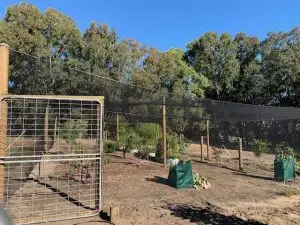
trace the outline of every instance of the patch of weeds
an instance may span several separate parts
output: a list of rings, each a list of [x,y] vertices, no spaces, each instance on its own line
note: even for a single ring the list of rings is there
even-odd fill
[[[259,158],[260,157],[265,153],[268,152],[269,146],[268,142],[265,141],[261,139],[254,139],[253,142],[254,147],[253,151],[255,156]]]
[[[103,157],[103,161],[104,165],[107,165],[111,163],[111,157],[110,159],[109,155],[104,154]]]
[[[195,189],[202,188],[206,189],[211,187],[211,185],[205,177],[201,176],[200,177],[198,173],[194,174],[193,173],[193,177],[194,187]]]
[[[296,188],[292,188],[286,187],[288,188],[285,188],[278,192],[278,196],[279,195],[287,197],[290,197],[296,195],[300,195],[300,189]]]
[[[222,151],[217,149],[216,149],[214,153],[214,156],[219,166],[220,163],[221,165],[222,157]]]
[[[300,173],[300,161],[297,161],[296,166],[296,171],[299,175]]]

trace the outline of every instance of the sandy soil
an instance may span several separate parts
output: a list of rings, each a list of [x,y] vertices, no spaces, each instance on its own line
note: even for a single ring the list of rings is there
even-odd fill
[[[105,156],[103,197],[103,210],[108,211],[110,206],[120,206],[121,215],[116,224],[128,225],[149,224],[176,224],[180,225],[187,224],[270,224],[277,225],[288,224],[300,224],[300,195],[294,195],[289,197],[281,196],[291,190],[300,190],[300,180],[293,181],[286,184],[273,181],[272,162],[275,156],[265,155],[258,159],[248,152],[244,152],[244,172],[238,172],[237,151],[230,150],[222,152],[222,158],[217,161],[213,158],[210,162],[200,163],[199,146],[193,144],[184,158],[193,160],[193,171],[205,176],[211,184],[211,189],[184,189],[178,190],[167,185],[167,174],[158,163],[144,161],[141,163],[130,154],[126,159],[122,159],[120,153],[109,154]],[[97,217],[59,222],[49,222],[50,225],[67,224],[110,224]]]

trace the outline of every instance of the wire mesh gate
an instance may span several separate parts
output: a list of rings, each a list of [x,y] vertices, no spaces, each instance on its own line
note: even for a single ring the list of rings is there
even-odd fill
[[[2,162],[0,171],[5,178],[0,185],[0,193],[4,199],[5,207],[16,224],[27,224],[93,216],[99,213],[101,206],[102,172],[102,145],[103,97],[97,97],[15,96],[8,96],[1,99],[1,115],[0,119],[1,127],[1,158]]]

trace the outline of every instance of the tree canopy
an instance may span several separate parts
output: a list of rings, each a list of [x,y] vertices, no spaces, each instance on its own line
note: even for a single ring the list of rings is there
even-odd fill
[[[46,73],[41,73],[40,77],[32,77],[34,73],[30,69],[21,71],[17,69],[19,63],[14,63],[17,73],[13,73],[11,77],[11,91],[17,93],[56,93],[67,82],[72,86],[77,87],[86,81],[93,84],[90,90],[98,89],[95,78],[83,79],[72,79],[62,67],[68,66],[131,84],[147,87],[151,89],[164,90],[171,93],[193,95],[201,98],[205,97],[213,99],[246,103],[265,104],[272,100],[276,100],[285,105],[299,106],[300,64],[300,28],[296,28],[288,32],[270,33],[265,40],[260,41],[257,37],[248,36],[244,33],[239,33],[234,37],[227,33],[220,34],[209,32],[188,44],[186,51],[178,49],[171,49],[165,52],[141,44],[137,41],[132,39],[120,40],[115,30],[107,25],[92,22],[85,32],[81,33],[73,20],[54,9],[49,8],[43,13],[32,4],[22,3],[7,8],[5,17],[0,23],[0,41],[9,44],[11,48],[36,56],[50,64],[51,70]],[[40,83],[39,87],[31,84],[33,80]],[[59,68],[60,76],[54,72]],[[33,66],[33,62],[28,62]]]
[[[105,95],[106,100],[111,103],[115,101],[129,102],[132,98],[139,99],[145,99],[151,95],[153,99],[159,91],[174,94],[175,98],[182,95],[192,98],[206,98],[214,100],[222,100],[230,102],[300,107],[300,27],[295,28],[288,32],[271,33],[263,40],[240,32],[233,37],[227,33],[218,34],[213,32],[205,33],[187,45],[186,49],[170,49],[164,52],[152,47],[146,46],[133,39],[122,39],[118,37],[117,31],[107,25],[92,22],[85,31],[81,32],[74,21],[62,13],[50,8],[43,12],[33,5],[26,3],[19,3],[8,8],[4,19],[0,21],[0,41],[8,44],[13,49],[33,56],[23,55],[22,57],[12,52],[10,60],[10,93],[27,94],[58,94],[81,95]],[[187,121],[193,116],[206,115],[203,109],[169,108],[169,112],[182,118],[188,113],[190,118],[182,119],[174,118],[168,123],[173,125],[173,130],[181,132],[187,127],[197,127],[201,125]],[[124,109],[132,113],[137,111],[137,107],[128,107],[124,105],[119,106],[120,111]],[[141,107],[139,112],[155,113],[155,108],[145,108]],[[104,82],[103,77],[110,82]]]

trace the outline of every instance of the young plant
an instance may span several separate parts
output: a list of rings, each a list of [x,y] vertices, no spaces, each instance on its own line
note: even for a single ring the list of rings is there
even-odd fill
[[[218,163],[219,165],[221,163],[222,157],[222,150],[219,149],[215,149],[214,154],[214,156],[216,160]]]
[[[167,133],[167,157],[170,158],[175,159],[180,157],[181,152],[184,152],[186,149],[188,145],[183,135],[179,135],[176,133],[171,131]],[[162,138],[160,138],[157,143],[156,156],[161,157],[162,155]]]
[[[153,123],[139,123],[135,128],[135,130],[139,138],[138,137],[137,145],[140,152],[140,156],[146,157],[148,160],[149,153],[151,153],[155,151],[155,149],[157,138],[157,125]]]
[[[194,187],[195,189],[202,188],[206,189],[211,187],[210,183],[209,183],[205,177],[201,176],[200,177],[198,173],[194,174],[193,175]]]
[[[104,143],[104,152],[107,153],[112,153],[116,151],[117,147],[117,146],[116,142],[113,142],[105,140]]]
[[[291,147],[285,142],[282,142],[276,146],[275,151],[275,159],[278,160],[289,159],[294,158],[295,154],[295,150]]]
[[[86,120],[69,120],[65,122],[60,124],[59,127],[59,132],[58,134],[61,139],[67,140],[72,142],[79,138],[83,138],[86,134],[88,129],[88,121]]]
[[[126,153],[133,149],[133,148],[137,147],[139,140],[139,136],[135,133],[133,129],[129,127],[126,127],[126,129],[123,128],[123,131],[120,136],[119,144],[119,148],[123,153],[123,158],[127,157],[126,156]]]
[[[263,139],[255,139],[253,140],[254,146],[254,155],[257,157],[261,157],[264,152],[265,154],[268,150],[268,144],[267,142],[262,140]]]

